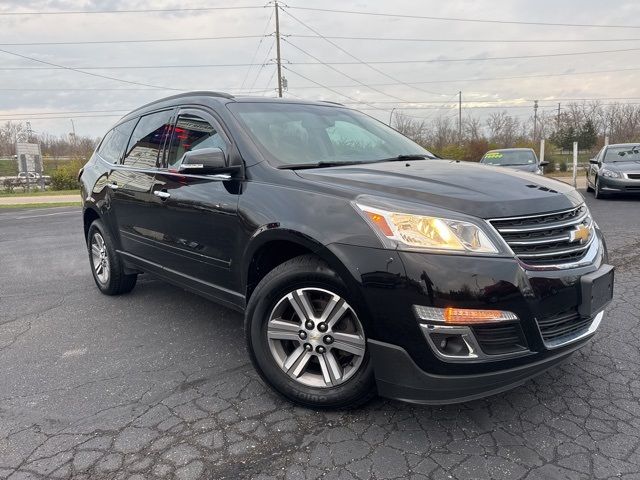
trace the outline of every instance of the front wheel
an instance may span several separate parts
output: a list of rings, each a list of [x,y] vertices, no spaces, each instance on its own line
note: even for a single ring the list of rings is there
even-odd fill
[[[371,399],[376,393],[372,366],[367,348],[365,331],[343,282],[324,262],[312,255],[304,255],[285,262],[266,275],[253,292],[247,308],[245,327],[248,349],[255,367],[265,381],[280,394],[297,403],[313,408],[324,407],[333,408],[356,407]]]
[[[596,177],[596,181],[594,191],[594,197],[597,199],[602,199],[604,196],[601,190],[600,183],[600,178],[598,177]]]

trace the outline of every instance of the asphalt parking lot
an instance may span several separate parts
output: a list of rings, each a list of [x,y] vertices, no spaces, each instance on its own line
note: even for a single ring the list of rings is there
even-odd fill
[[[80,478],[95,479],[182,478],[391,479],[517,479],[640,478],[640,199],[594,200],[590,193],[585,196],[609,243],[611,262],[617,266],[616,296],[595,340],[562,365],[512,391],[483,400],[452,406],[413,406],[380,399],[354,412],[319,412],[297,408],[271,393],[258,379],[245,355],[241,315],[144,275],[131,295],[110,298],[99,294],[90,275],[78,209],[69,207],[25,210],[0,210],[0,478]]]

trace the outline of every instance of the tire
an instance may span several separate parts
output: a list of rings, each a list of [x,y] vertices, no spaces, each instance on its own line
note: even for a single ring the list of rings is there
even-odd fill
[[[594,191],[594,198],[598,199],[602,199],[604,198],[604,194],[601,192],[600,187],[600,181],[599,177],[596,177],[596,179]]]
[[[130,292],[135,287],[137,279],[137,274],[125,274],[123,262],[115,250],[113,241],[108,231],[104,226],[101,220],[97,219],[90,225],[87,237],[87,245],[91,269],[95,283],[101,292],[107,295],[118,295]]]
[[[245,333],[249,355],[254,366],[264,381],[280,394],[295,403],[312,408],[355,408],[371,400],[376,394],[373,366],[369,356],[364,329],[356,313],[351,297],[342,279],[315,255],[304,255],[292,259],[275,268],[262,279],[250,297],[245,316]]]
[[[590,185],[589,181],[589,177],[587,175],[586,184],[586,191],[589,192],[593,192],[593,188]]]

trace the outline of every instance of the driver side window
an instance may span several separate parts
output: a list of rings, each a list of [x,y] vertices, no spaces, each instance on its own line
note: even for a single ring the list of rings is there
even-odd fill
[[[207,120],[195,114],[187,113],[179,114],[172,136],[168,151],[167,160],[167,167],[171,170],[176,170],[180,164],[184,154],[189,151],[205,148],[218,147],[227,153],[227,146],[226,142],[215,127]]]

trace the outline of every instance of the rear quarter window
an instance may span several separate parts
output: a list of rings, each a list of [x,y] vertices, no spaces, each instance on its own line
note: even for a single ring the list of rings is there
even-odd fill
[[[104,161],[114,164],[119,162],[124,152],[137,119],[132,119],[115,127],[107,133],[102,141],[98,150],[98,153]]]

